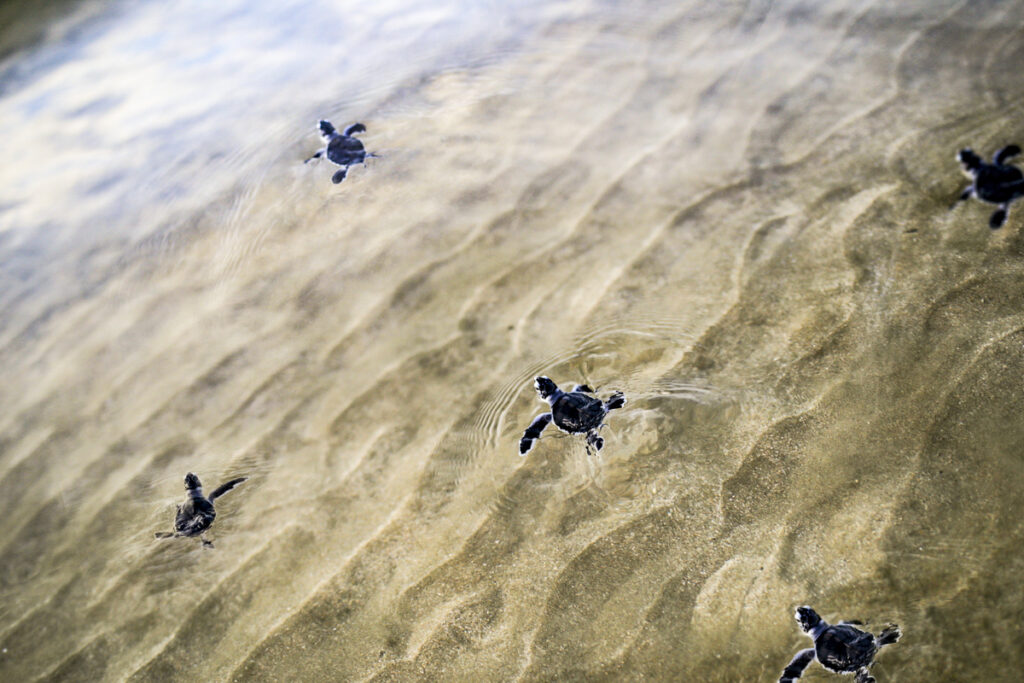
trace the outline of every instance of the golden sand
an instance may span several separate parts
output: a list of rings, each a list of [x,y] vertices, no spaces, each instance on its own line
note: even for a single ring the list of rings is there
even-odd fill
[[[299,35],[322,51],[278,68],[274,50],[258,51],[268,24],[215,17],[256,65],[207,56],[217,68],[193,70],[186,52],[153,39],[179,15],[153,8],[126,11],[7,58],[22,80],[0,94],[0,186],[0,679],[319,681],[773,681],[806,640],[791,617],[795,605],[811,604],[827,618],[900,623],[906,636],[878,658],[878,681],[1013,681],[1024,667],[1021,640],[1024,483],[1024,210],[991,233],[982,203],[948,207],[965,184],[953,154],[969,144],[984,155],[1022,138],[1022,4],[927,1],[873,4],[840,2],[557,3],[523,8],[521,26],[473,15],[468,63],[451,62],[432,35],[464,15],[458,7],[383,10],[370,21],[349,8]],[[582,439],[548,431],[526,459],[516,454],[520,433],[540,410],[531,379],[542,372],[557,382],[623,390],[630,403],[609,416],[603,452],[588,457]],[[250,479],[219,500],[212,551],[188,540],[162,541],[189,470],[211,487],[234,475]],[[365,145],[380,155],[332,186],[329,165],[300,164],[318,145],[313,125],[318,117],[366,123]],[[344,70],[374,45],[389,73]],[[364,36],[354,45],[333,45],[332,26]],[[78,40],[85,48],[70,56],[45,52]],[[275,93],[259,90],[258,68],[275,80]],[[814,663],[806,680],[833,680]],[[166,128],[132,128],[167,115]]]

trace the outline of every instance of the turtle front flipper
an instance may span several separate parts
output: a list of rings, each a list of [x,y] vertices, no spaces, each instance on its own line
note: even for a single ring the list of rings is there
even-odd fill
[[[172,532],[156,532],[154,537],[161,539],[172,538],[178,535]]]
[[[974,189],[973,185],[966,187],[958,197],[956,201],[950,206],[950,210],[955,209],[960,203],[969,199],[974,195]]]
[[[332,176],[332,181],[334,184],[338,184],[342,182],[345,178],[347,174],[347,168],[343,168],[338,171]]]
[[[605,408],[609,411],[622,408],[626,404],[626,400],[624,396],[621,392],[614,392],[605,404]]]
[[[1004,147],[996,152],[993,158],[993,164],[1001,165],[1011,158],[1020,154],[1022,149],[1016,144],[1012,144]]]
[[[572,390],[574,392],[582,392],[591,394],[595,393],[593,389],[588,386],[590,385],[580,384],[576,384]]]
[[[326,148],[319,150],[310,157],[303,162],[308,164],[312,160],[321,158],[326,151]]]
[[[212,503],[214,499],[233,489],[235,486],[247,480],[247,477],[239,477],[221,485],[210,494],[208,500]]]
[[[344,131],[344,136],[351,136],[357,133],[365,132],[367,130],[365,126],[361,123],[357,122],[347,127]]]
[[[552,413],[548,412],[537,416],[534,419],[524,432],[519,445],[519,452],[521,456],[525,456],[532,448],[535,442],[543,431],[549,424],[552,420]]]
[[[892,644],[897,642],[902,635],[902,632],[899,626],[894,624],[889,624],[882,631],[877,638],[877,643],[878,647]]]
[[[815,652],[814,648],[807,648],[797,653],[785,668],[777,683],[791,683],[801,677],[803,672],[815,657]]]

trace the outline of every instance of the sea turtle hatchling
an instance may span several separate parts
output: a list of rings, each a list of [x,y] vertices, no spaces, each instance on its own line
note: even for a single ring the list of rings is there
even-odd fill
[[[361,123],[355,123],[347,127],[343,133],[339,133],[328,120],[319,120],[318,127],[320,134],[326,146],[315,153],[303,163],[308,163],[325,155],[332,162],[343,167],[332,175],[332,182],[336,184],[342,182],[346,177],[348,168],[353,165],[363,163],[366,157],[376,157],[374,153],[367,153],[362,142],[354,136],[358,133],[365,132],[367,128]]]
[[[854,627],[861,623],[856,621],[843,621],[835,625],[828,624],[810,607],[802,606],[796,609],[795,617],[804,632],[814,640],[814,647],[805,649],[797,653],[783,671],[778,683],[791,683],[800,677],[806,668],[815,658],[829,671],[846,674],[856,673],[855,683],[875,683],[875,678],[870,675],[869,668],[881,647],[897,642],[902,635],[899,626],[890,624],[877,636]]]
[[[599,436],[599,431],[608,412],[623,407],[627,401],[621,392],[614,392],[605,403],[589,394],[595,393],[587,385],[576,385],[571,392],[563,392],[549,377],[541,376],[535,379],[535,386],[541,399],[549,403],[552,410],[537,416],[525,431],[519,445],[520,455],[526,455],[531,449],[543,430],[552,422],[561,430],[568,433],[586,433],[588,453],[593,448],[599,451],[603,446],[603,438]]]
[[[200,536],[204,545],[212,547],[212,543],[201,536],[212,524],[216,516],[214,505],[214,500],[247,479],[246,477],[235,478],[223,484],[214,490],[208,498],[204,497],[200,480],[196,475],[190,472],[184,478],[187,497],[183,504],[178,505],[174,525],[175,533],[165,532],[158,532],[154,535],[158,538],[166,538],[184,536],[189,537]]]
[[[965,174],[972,178],[972,183],[962,192],[954,206],[974,196],[983,201],[1000,206],[990,217],[989,227],[994,230],[1000,228],[1005,222],[1010,203],[1024,195],[1024,175],[1019,168],[1005,163],[1012,157],[1021,153],[1021,148],[1013,143],[996,152],[991,163],[986,163],[970,148],[961,149],[956,156]]]

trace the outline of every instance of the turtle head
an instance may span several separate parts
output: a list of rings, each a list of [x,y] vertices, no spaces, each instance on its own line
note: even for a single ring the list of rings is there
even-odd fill
[[[957,157],[963,168],[963,170],[969,174],[980,168],[982,161],[980,157],[970,148],[964,148],[958,152]]]
[[[321,136],[326,140],[337,133],[336,129],[334,127],[329,121],[325,120],[320,120],[318,124]]]
[[[199,479],[196,474],[189,472],[185,477],[184,481],[186,490],[190,491],[201,488],[201,483]]]
[[[535,379],[535,387],[541,399],[546,400],[558,392],[558,386],[549,378],[544,376],[540,376]]]
[[[821,618],[810,606],[802,606],[797,608],[795,613],[795,617],[804,633],[809,633],[822,622]]]

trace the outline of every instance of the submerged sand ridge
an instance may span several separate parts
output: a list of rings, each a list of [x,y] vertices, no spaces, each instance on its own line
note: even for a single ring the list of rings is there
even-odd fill
[[[7,379],[0,388],[0,679],[9,680],[625,680],[774,681],[805,639],[790,616],[795,605],[811,604],[827,618],[900,623],[905,638],[883,652],[873,670],[878,680],[1015,680],[1020,667],[1021,447],[1024,214],[1014,209],[1001,232],[986,228],[991,208],[974,201],[947,209],[966,183],[952,155],[967,144],[985,156],[1016,138],[1022,97],[1017,55],[1024,8],[1010,3],[799,3],[651,4],[635,9],[580,2],[521,10],[515,35],[460,67],[434,67],[381,84],[347,104],[343,76],[311,103],[300,71],[281,70],[298,84],[245,103],[260,141],[238,138],[219,161],[201,150],[147,179],[145,211],[119,210],[119,185],[56,181],[49,206],[33,193],[50,159],[33,160],[1,197],[0,355]],[[515,454],[521,432],[541,408],[531,383],[536,374],[625,393],[630,403],[609,417],[600,456],[587,457],[582,439],[547,432],[525,460]],[[63,109],[42,107],[37,124],[18,112],[71,70],[102,72],[105,34],[85,34],[86,50],[0,97],[0,117],[82,174],[44,141]],[[187,470],[212,483],[248,475],[249,481],[218,502],[212,549],[152,538],[170,525]],[[301,165],[318,144],[312,124],[323,115],[339,126],[361,119],[373,159],[333,187],[330,166]],[[457,25],[457,13],[415,14],[397,8],[363,33],[388,37],[425,26]],[[119,103],[84,111],[74,125],[121,120]],[[295,102],[309,103],[305,118],[285,125]],[[805,680],[834,679],[813,663]],[[130,11],[109,26],[137,27]],[[75,215],[49,208],[78,201]]]

